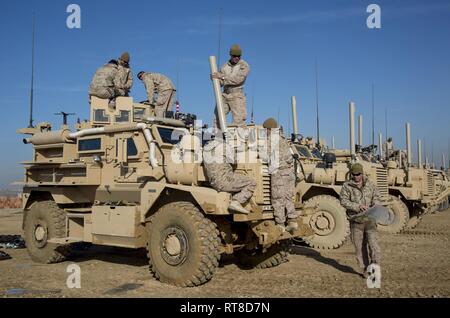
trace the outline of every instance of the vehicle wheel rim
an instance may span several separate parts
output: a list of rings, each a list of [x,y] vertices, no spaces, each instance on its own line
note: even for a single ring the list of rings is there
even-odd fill
[[[160,246],[161,253],[162,257],[167,264],[174,266],[180,265],[185,261],[189,251],[188,244],[188,240],[185,232],[181,229],[174,227],[170,227],[163,231]]]
[[[36,244],[39,248],[41,248],[45,246],[47,242],[48,232],[47,234],[47,229],[45,225],[38,223],[40,224],[36,224],[34,231],[34,237]]]
[[[310,225],[313,229],[316,234],[321,236],[325,236],[329,234],[334,230],[335,226],[335,222],[334,218],[331,213],[330,213],[326,211],[320,211],[311,216]]]

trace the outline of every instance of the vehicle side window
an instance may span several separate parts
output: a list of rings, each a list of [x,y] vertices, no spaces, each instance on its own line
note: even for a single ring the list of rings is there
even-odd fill
[[[311,156],[308,150],[301,146],[298,146],[296,147],[300,155],[307,158],[310,158]]]
[[[93,139],[89,139],[79,140],[78,147],[78,151],[91,151],[100,150],[101,148],[101,138],[95,138]]]
[[[136,156],[138,155],[138,151],[134,141],[133,138],[127,138],[127,156],[129,157]],[[116,140],[116,158],[118,155],[118,140]]]
[[[137,148],[134,142],[133,138],[128,138],[127,141],[127,153],[129,157],[132,156],[137,156],[138,152]]]
[[[167,128],[163,127],[159,127],[157,128],[160,135],[161,139],[164,143],[168,143],[173,145],[177,144],[180,140],[178,139],[171,139],[177,134],[174,134],[174,129]]]
[[[314,157],[315,157],[322,160],[323,159],[321,154],[319,150],[318,149],[314,149],[312,153],[313,153]]]

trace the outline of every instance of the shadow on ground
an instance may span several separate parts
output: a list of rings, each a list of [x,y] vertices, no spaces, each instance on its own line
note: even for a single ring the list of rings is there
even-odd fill
[[[73,252],[70,260],[77,263],[80,263],[92,260],[102,261],[115,264],[119,264],[135,266],[143,266],[148,265],[148,261],[145,249],[136,249],[138,250],[115,247],[100,246],[96,245],[81,247],[76,248]]]
[[[361,274],[357,272],[351,267],[346,265],[341,264],[334,259],[325,257],[316,250],[308,247],[297,245],[293,245],[291,253],[296,255],[300,255],[308,257],[313,259],[319,262],[330,266],[342,272],[354,274],[359,276]]]

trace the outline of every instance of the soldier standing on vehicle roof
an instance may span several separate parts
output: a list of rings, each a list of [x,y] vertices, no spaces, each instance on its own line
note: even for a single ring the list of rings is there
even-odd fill
[[[392,155],[394,151],[394,147],[392,138],[390,136],[386,141],[384,145],[385,147],[384,152],[387,159],[389,160],[389,159]]]
[[[223,88],[222,96],[223,100],[224,113],[225,117],[231,110],[233,118],[233,124],[237,124],[239,126],[246,126],[246,117],[247,113],[246,106],[246,97],[244,93],[244,84],[250,70],[248,63],[241,59],[242,51],[239,45],[235,43],[230,50],[230,60],[222,66],[219,72],[211,74],[211,78],[220,80],[220,83]],[[218,115],[216,106],[215,115],[215,122],[217,122]]]
[[[298,227],[297,219],[298,215],[295,209],[294,201],[295,175],[293,152],[288,142],[282,134],[275,119],[269,118],[263,123],[263,127],[267,129],[267,133],[269,148],[269,172],[271,175],[271,195],[274,212],[275,221],[282,231],[286,231],[290,232],[295,231]],[[285,226],[287,221],[287,228]]]
[[[110,102],[119,96],[124,96],[124,92],[118,88],[120,87],[118,72],[118,62],[115,60],[110,60],[108,63],[98,68],[92,79],[89,90],[89,97],[94,96],[104,99],[109,99]]]
[[[203,161],[206,173],[211,186],[216,190],[222,192],[222,191],[232,193],[232,200],[229,206],[229,209],[244,213],[250,213],[242,205],[251,199],[257,185],[256,181],[248,176],[234,172],[230,162],[234,162],[234,152],[229,145],[219,138],[215,138],[207,143],[203,149]]]
[[[341,205],[347,209],[347,215],[350,222],[351,236],[355,247],[357,260],[363,277],[368,277],[367,268],[371,263],[380,265],[380,249],[378,243],[378,237],[376,221],[368,216],[360,216],[361,212],[365,212],[371,207],[381,204],[378,190],[375,184],[368,179],[363,173],[363,167],[360,163],[356,163],[351,166],[351,171],[352,180],[345,182],[341,190],[340,197]],[[368,249],[370,249],[370,260],[369,257]]]
[[[172,111],[175,99],[176,90],[171,80],[166,76],[162,74],[157,73],[153,73],[141,71],[137,74],[138,79],[143,82],[148,96],[148,100],[155,108],[155,113],[157,117],[164,117],[164,112],[168,111]]]
[[[118,73],[119,89],[123,96],[129,96],[129,93],[131,89],[133,82],[132,74],[129,63],[130,61],[130,57],[128,52],[124,52],[118,60]]]

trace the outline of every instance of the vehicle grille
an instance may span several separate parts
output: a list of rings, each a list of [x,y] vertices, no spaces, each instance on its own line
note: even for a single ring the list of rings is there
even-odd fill
[[[381,201],[385,201],[383,202],[389,201],[388,180],[387,170],[384,168],[377,168],[376,174],[377,182],[377,187],[379,191]]]
[[[263,199],[264,205],[271,205],[271,177],[268,171],[268,167],[265,165],[263,165],[262,168],[263,188]]]
[[[434,195],[435,186],[434,177],[432,172],[427,172],[427,187],[428,195]]]

